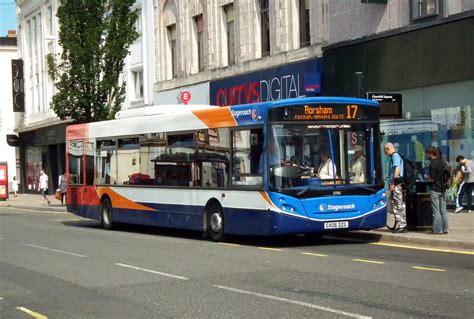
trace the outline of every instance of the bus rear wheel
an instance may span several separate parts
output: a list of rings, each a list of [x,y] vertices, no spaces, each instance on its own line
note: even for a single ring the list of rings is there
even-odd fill
[[[225,240],[226,236],[224,231],[225,227],[225,223],[224,216],[222,209],[219,204],[215,203],[209,206],[206,211],[207,215],[207,233],[210,239],[217,242]]]
[[[110,200],[106,197],[102,202],[100,207],[101,219],[101,224],[104,229],[109,230],[113,229],[114,227],[112,210],[112,206]]]

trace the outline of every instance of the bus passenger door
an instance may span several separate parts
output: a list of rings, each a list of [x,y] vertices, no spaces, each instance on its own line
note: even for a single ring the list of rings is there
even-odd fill
[[[83,196],[84,180],[84,140],[80,139],[76,139],[74,140],[69,140],[67,147],[67,154],[68,160],[67,164],[68,170],[68,177],[69,179],[67,196],[68,210],[69,211],[76,214],[81,215],[82,211],[82,207],[84,204]]]
[[[82,190],[82,197],[83,203],[81,215],[88,218],[97,219],[99,218],[99,201],[97,193],[94,186],[95,175],[94,158],[94,148],[95,150],[94,140],[85,140],[84,161],[85,170],[84,179],[84,186]]]

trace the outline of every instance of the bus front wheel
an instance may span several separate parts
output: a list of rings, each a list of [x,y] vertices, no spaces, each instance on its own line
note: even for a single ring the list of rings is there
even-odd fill
[[[219,204],[215,203],[209,206],[207,210],[207,232],[210,239],[217,242],[225,240],[226,236],[224,232],[225,226],[224,215],[222,209]]]
[[[110,230],[114,228],[114,226],[112,214],[112,206],[110,201],[107,197],[102,201],[100,211],[101,209],[101,224],[104,229]]]

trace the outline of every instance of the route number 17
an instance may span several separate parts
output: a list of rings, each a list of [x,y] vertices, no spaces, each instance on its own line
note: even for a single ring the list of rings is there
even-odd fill
[[[357,115],[358,105],[348,105],[346,106],[347,112],[347,119],[355,119]]]

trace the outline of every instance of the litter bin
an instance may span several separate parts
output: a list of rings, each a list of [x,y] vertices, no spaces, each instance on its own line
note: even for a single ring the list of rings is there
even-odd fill
[[[407,193],[406,199],[406,203],[407,225],[409,230],[420,230],[431,229],[433,224],[432,217],[431,202],[430,195],[428,191],[428,186],[426,182],[416,182],[416,192]]]

